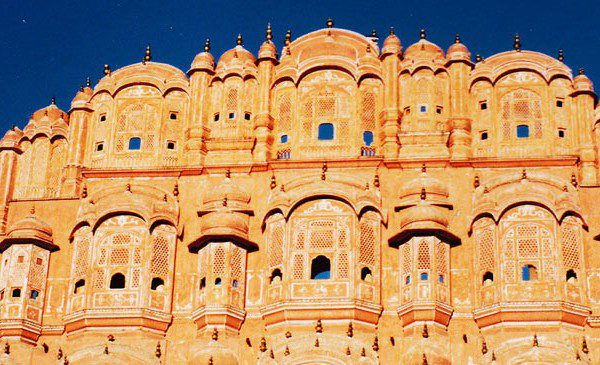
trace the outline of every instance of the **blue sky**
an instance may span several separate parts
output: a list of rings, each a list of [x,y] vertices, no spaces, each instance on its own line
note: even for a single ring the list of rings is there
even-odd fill
[[[366,34],[375,28],[383,40],[392,25],[405,48],[418,40],[420,28],[426,28],[428,39],[445,49],[453,42],[455,33],[459,33],[474,57],[477,52],[484,57],[512,48],[514,33],[520,33],[523,49],[539,51],[554,56],[559,48],[564,49],[566,64],[575,71],[583,66],[588,76],[600,86],[600,2],[591,0],[579,1],[428,1],[327,1],[319,0],[264,2],[238,1],[108,1],[104,2],[72,1],[3,1],[0,16],[0,83],[0,128],[5,129],[15,124],[23,128],[32,112],[49,104],[52,96],[56,96],[58,106],[67,111],[78,88],[89,75],[94,85],[102,75],[103,64],[109,63],[112,70],[141,60],[147,43],[152,44],[153,61],[169,63],[187,72],[194,55],[201,51],[205,38],[211,37],[212,52],[216,57],[234,45],[238,32],[243,34],[245,47],[255,54],[264,39],[266,24],[271,23],[276,45],[281,48],[286,29],[291,28],[293,38],[324,26],[327,18],[332,16],[336,27],[349,29]]]

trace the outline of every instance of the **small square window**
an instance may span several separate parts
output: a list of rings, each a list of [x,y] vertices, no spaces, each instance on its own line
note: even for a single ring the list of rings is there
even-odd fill
[[[30,299],[35,300],[38,298],[39,294],[40,293],[36,290],[31,290],[30,295]]]
[[[215,113],[214,116],[214,121],[219,121],[220,117],[220,114],[219,113]]]
[[[406,107],[408,108],[405,108],[405,115],[410,115],[411,110],[410,107]]]
[[[106,121],[106,114],[102,114],[100,117],[100,122],[102,122]]]
[[[482,110],[486,110],[487,108],[487,102],[480,102],[480,109]]]
[[[12,295],[10,295],[14,298],[20,297],[21,295],[21,289],[19,288],[13,288],[12,291]]]
[[[24,261],[24,256],[21,255],[17,257],[17,262],[19,263],[23,263]]]
[[[481,132],[481,140],[487,140],[488,138],[488,132]]]
[[[171,112],[170,115],[170,119],[173,120],[177,120],[177,113]]]
[[[129,139],[128,149],[131,150],[140,150],[141,148],[141,138],[137,137],[134,137]]]
[[[38,265],[42,265],[43,261],[42,258],[38,258],[40,257],[36,258],[36,264]]]
[[[103,143],[97,143],[96,146],[96,151],[99,152],[103,151]]]
[[[436,113],[438,114],[442,114],[442,110],[443,108],[438,106],[437,108],[436,106]]]
[[[229,119],[235,119],[235,114],[234,112],[230,112],[229,115]]]
[[[565,130],[561,129],[560,130],[559,128],[558,133],[559,138],[565,138]]]
[[[244,115],[244,119],[246,120],[250,120],[251,118],[251,113],[246,112]]]
[[[175,142],[173,141],[167,141],[167,149],[172,150],[176,149],[175,148]]]
[[[516,129],[517,134],[517,138],[528,138],[529,136],[529,126],[527,125],[518,125]]]
[[[421,113],[425,113],[427,111],[427,107],[426,106],[422,106],[421,105],[420,110]]]
[[[563,101],[561,100],[557,100],[556,102],[556,106],[560,108],[564,107],[563,106]]]
[[[282,135],[280,139],[281,143],[287,143],[288,141],[288,135]]]

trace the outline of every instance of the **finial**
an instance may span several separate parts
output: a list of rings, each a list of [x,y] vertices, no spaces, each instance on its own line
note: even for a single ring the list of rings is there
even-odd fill
[[[426,200],[426,191],[425,187],[422,187],[420,195],[420,199],[422,200]]]
[[[144,62],[147,62],[151,60],[151,55],[150,44],[148,44],[146,48],[144,59]]]
[[[104,74],[108,76],[111,74],[110,68],[108,64],[105,64],[104,67]]]
[[[423,353],[422,358],[422,365],[428,365],[428,363],[427,358],[425,353]]]
[[[277,185],[276,178],[274,174],[271,176],[270,187],[272,191]]]
[[[317,333],[321,333],[323,332],[323,328],[322,323],[320,319],[318,319],[316,323],[315,330]]]
[[[369,53],[371,52],[371,45],[369,44],[367,44],[366,48],[366,52]]]
[[[108,355],[109,353],[109,349],[107,344],[106,343],[104,350],[104,354]]]
[[[110,334],[107,337],[108,341],[110,342],[114,342],[115,340],[115,339],[114,335]]]
[[[291,42],[291,31],[292,30],[288,29],[285,35],[285,46],[289,46]]]
[[[423,163],[421,168],[421,172],[424,173],[428,172],[427,171],[427,168],[425,163]]]
[[[290,338],[292,337],[292,333],[288,330],[287,332],[286,330],[285,336],[286,338]]]
[[[474,188],[478,188],[480,185],[480,180],[478,175],[475,175],[474,179],[474,183],[473,184]]]
[[[582,351],[584,354],[588,354],[589,353],[589,349],[587,345],[587,343],[585,337],[584,337],[582,341]]]
[[[63,353],[62,348],[59,347],[59,348],[57,352],[57,359],[59,360],[63,358]]]
[[[208,53],[210,50],[210,40],[208,37],[205,42],[204,48],[204,52]]]
[[[564,53],[562,49],[559,49],[558,52],[558,57],[557,57],[560,62],[563,62],[564,60]]]
[[[426,33],[425,29],[421,29],[420,32],[420,39],[425,39],[426,37]]]
[[[461,42],[460,37],[461,36],[457,33],[455,36],[455,43],[457,43],[457,44]]]
[[[563,190],[564,192],[568,192],[568,188],[567,185],[563,185]]]
[[[389,35],[394,35],[395,34],[394,31],[394,27],[392,26],[391,25]]]
[[[158,359],[159,358],[162,356],[161,346],[160,342],[158,342],[155,350],[155,355]]]
[[[222,201],[222,203],[223,207],[227,207],[228,205],[228,200],[227,196],[225,196]]]
[[[536,334],[534,334],[533,339],[533,347],[537,347],[539,346],[538,339]]]
[[[290,355],[290,351],[288,345],[286,345],[286,347],[284,351],[284,356],[288,356]]]
[[[267,41],[271,41],[273,37],[272,34],[271,26],[270,23],[268,23],[266,33],[266,39]]]
[[[273,349],[270,349],[270,355],[269,353],[270,358],[274,359],[275,358],[274,355]]]
[[[173,190],[173,194],[176,198],[179,194],[179,189],[178,182],[175,182],[174,188]]]
[[[492,352],[491,361],[496,361],[496,357],[495,352]]]
[[[208,363],[208,365],[214,365],[214,362],[212,354],[209,358]]]
[[[242,46],[243,44],[243,39],[241,34],[242,33],[238,34],[236,43],[237,43],[238,46]]]
[[[225,173],[225,177],[226,179],[230,179],[231,177],[231,173],[230,168],[227,168]]]
[[[166,193],[164,194],[163,195],[163,201],[166,202],[168,201],[168,197]]]
[[[84,184],[82,190],[82,195],[81,193],[82,198],[87,198],[88,194],[87,187],[88,186]]]
[[[131,192],[131,185],[132,184],[128,183],[126,185],[126,190],[127,192]]]
[[[218,329],[215,327],[213,330],[211,337],[213,339],[211,340],[218,341]]]
[[[248,347],[252,347],[252,345],[251,341],[249,337],[246,337],[246,343]]]
[[[326,175],[325,175],[328,169],[326,160],[323,164],[322,169],[321,180],[325,180],[326,179]]]
[[[488,351],[487,345],[485,339],[482,339],[482,346],[481,351],[484,356]]]
[[[482,58],[480,54],[476,54],[476,55],[475,59],[477,63],[481,62],[482,60]]]
[[[379,175],[377,174],[375,174],[374,179],[373,185],[377,188],[381,187],[380,186],[380,182]]]
[[[522,172],[521,179],[523,180],[527,179],[527,173],[526,169],[523,169]]]
[[[7,341],[4,348],[4,353],[8,355],[9,353],[10,355],[10,344],[7,342],[9,341]]]
[[[371,33],[371,37],[376,38],[378,37],[376,30],[377,29],[372,29]]]
[[[80,92],[82,92],[84,91],[84,86],[82,85],[80,85],[80,90],[79,88]]]
[[[327,20],[326,24],[327,28],[332,28],[334,24],[334,23],[331,17],[330,16]]]
[[[266,352],[267,348],[266,344],[266,340],[265,337],[262,337],[260,341],[259,351],[260,350],[262,352]]]
[[[44,353],[48,353],[49,349],[49,347],[45,342],[41,344],[43,345],[42,346]]]
[[[317,337],[315,341],[314,347],[317,347],[317,349],[320,345],[319,340]]]
[[[348,337],[352,338],[353,336],[353,326],[352,322],[349,322],[348,328],[346,334]]]
[[[55,96],[52,96],[51,101],[51,105],[55,105],[56,104],[56,100]]]
[[[63,363],[63,365],[69,365],[69,361],[67,355],[65,355]]]
[[[366,351],[364,347],[361,349],[361,357],[366,357]]]
[[[582,75],[586,74],[584,72],[584,68],[582,67],[581,66],[578,70],[578,75]]]
[[[30,209],[30,213],[31,215],[35,215],[36,209],[35,210],[35,205],[32,205]]]
[[[346,351],[346,355],[349,356],[351,355],[351,351],[349,346],[347,346]]]
[[[423,328],[422,335],[423,338],[428,338],[429,336],[427,324],[425,323]]]
[[[285,192],[285,185],[283,184],[281,184],[280,190],[281,192]]]
[[[514,42],[513,47],[515,51],[520,52],[521,50],[520,38],[518,34],[516,34],[514,40]]]
[[[91,87],[91,81],[89,75],[86,79],[86,87],[89,88]]]
[[[379,349],[378,340],[378,336],[375,336],[374,341],[372,347],[373,351],[377,352]]]

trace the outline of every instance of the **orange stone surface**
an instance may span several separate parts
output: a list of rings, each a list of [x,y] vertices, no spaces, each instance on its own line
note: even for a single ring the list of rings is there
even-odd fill
[[[581,71],[577,76],[560,60],[520,48],[474,61],[459,38],[445,51],[425,38],[405,48],[392,31],[379,48],[377,35],[367,36],[329,26],[292,40],[289,35],[279,52],[269,35],[256,55],[244,48],[242,39],[215,62],[209,46],[195,57],[187,74],[171,66],[151,61],[149,49],[144,62],[106,72],[97,84],[80,89],[66,113],[53,104],[33,113],[27,127],[8,130],[0,142],[0,364],[556,364],[600,364],[600,242],[599,178],[600,108],[592,83]]]

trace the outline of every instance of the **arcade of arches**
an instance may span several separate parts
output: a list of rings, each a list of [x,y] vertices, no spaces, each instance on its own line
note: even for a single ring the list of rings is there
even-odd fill
[[[591,81],[581,71],[575,76],[561,59],[522,49],[517,40],[515,49],[475,61],[459,37],[445,52],[422,34],[417,42],[405,48],[393,32],[382,41],[374,34],[366,36],[329,25],[293,40],[289,32],[281,49],[273,43],[271,29],[256,56],[244,48],[242,38],[216,61],[208,45],[195,57],[187,74],[167,64],[152,61],[149,48],[144,61],[115,70],[106,67],[103,78],[78,90],[67,113],[53,104],[34,112],[24,128],[10,128],[0,142],[0,333],[1,363],[14,364],[503,364],[600,363],[600,212],[594,204],[600,200],[599,178],[600,106]]]

